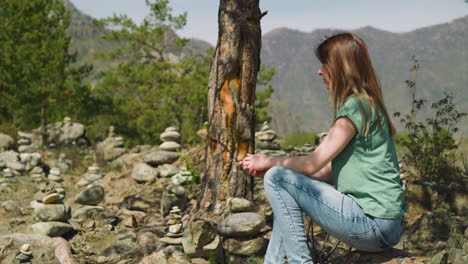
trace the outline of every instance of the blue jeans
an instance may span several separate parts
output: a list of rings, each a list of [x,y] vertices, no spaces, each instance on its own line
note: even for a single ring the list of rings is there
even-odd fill
[[[386,219],[373,217],[365,214],[356,202],[350,197],[340,192],[330,185],[326,183],[301,174],[291,169],[277,166],[268,170],[264,179],[265,192],[271,204],[274,213],[273,224],[273,232],[268,247],[264,263],[269,264],[284,264],[286,256],[289,264],[308,264],[313,263],[308,246],[303,221],[303,211],[318,225],[329,234],[352,247],[363,251],[378,252],[397,244],[401,237],[403,218]]]

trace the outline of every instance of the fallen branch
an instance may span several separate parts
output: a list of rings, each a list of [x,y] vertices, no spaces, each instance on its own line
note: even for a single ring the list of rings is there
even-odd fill
[[[55,256],[61,264],[79,264],[75,262],[71,256],[70,248],[68,242],[64,239],[62,237],[58,237],[52,238],[48,236],[42,235],[29,234],[17,233],[1,236],[0,237],[0,242],[11,241],[16,246],[20,246],[24,244],[41,243],[53,249],[54,249]]]

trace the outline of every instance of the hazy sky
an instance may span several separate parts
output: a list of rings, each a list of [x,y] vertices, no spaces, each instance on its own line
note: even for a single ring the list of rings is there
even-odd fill
[[[468,15],[468,3],[462,0],[320,0],[260,0],[261,11],[268,11],[268,15],[262,19],[262,30],[264,34],[277,27],[286,27],[308,32],[318,28],[324,28],[329,27],[343,29],[353,29],[369,25],[377,28],[394,32],[403,32],[426,26],[448,22],[454,19]],[[219,0],[171,0],[171,6],[176,15],[187,10],[188,16],[187,26],[183,30],[178,32],[181,36],[190,38],[194,37],[205,40],[214,45],[217,37],[217,16],[219,4]],[[96,18],[112,16],[114,13],[127,15],[139,22],[149,13],[144,0],[71,0],[78,9]]]

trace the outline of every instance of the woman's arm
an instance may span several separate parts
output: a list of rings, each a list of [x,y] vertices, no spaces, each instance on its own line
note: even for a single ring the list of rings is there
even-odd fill
[[[314,152],[313,152],[307,156],[289,157],[274,157],[262,155],[250,155],[243,160],[241,164],[250,174],[254,175],[258,172],[265,171],[274,166],[280,166],[287,167],[309,176],[322,175],[321,169],[330,163],[332,159],[338,155],[346,146],[356,133],[357,130],[352,121],[346,117],[339,117],[330,130],[327,136]]]

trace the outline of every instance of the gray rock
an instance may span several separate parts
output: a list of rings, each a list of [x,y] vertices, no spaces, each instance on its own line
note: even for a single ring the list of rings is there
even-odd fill
[[[32,142],[28,139],[26,139],[22,138],[18,140],[17,144],[20,145],[28,145]]]
[[[176,151],[181,148],[181,145],[179,143],[171,141],[167,141],[169,142],[165,142],[160,145],[160,149],[166,151]]]
[[[181,232],[182,228],[182,224],[175,224],[170,226],[169,227],[169,232],[174,233],[172,234],[177,234]]]
[[[164,132],[177,131],[179,130],[175,127],[167,127]]]
[[[56,168],[51,168],[49,172],[49,174],[55,175],[58,176],[61,174],[60,169]]]
[[[33,134],[31,133],[24,132],[20,131],[18,131],[18,134],[17,132],[19,138],[23,138],[31,140],[33,138]]]
[[[17,152],[10,150],[8,151],[0,152],[0,160],[4,162],[7,167],[9,167],[8,164],[11,163],[20,163],[19,155]]]
[[[34,153],[39,151],[38,147],[33,145],[20,145],[18,148],[18,152],[23,153]]]
[[[71,217],[71,210],[69,206],[65,204],[48,204],[40,207],[35,208],[34,211],[34,216],[42,222],[48,222],[55,221],[64,222],[68,221]]]
[[[162,133],[160,136],[161,141],[165,142],[172,141],[178,142],[180,139],[180,133],[179,133],[176,131],[169,131]]]
[[[58,222],[41,222],[31,225],[29,229],[30,233],[36,234],[45,235],[52,237],[56,237],[61,236],[66,233],[72,230],[74,230],[73,229],[72,225],[66,223]]]
[[[171,177],[171,180],[172,184],[177,185],[182,185],[187,183],[193,180],[193,176],[191,174],[189,175],[182,175],[182,173],[179,173]]]
[[[87,182],[92,183],[99,180],[103,178],[103,175],[102,174],[94,173],[86,173],[84,176],[84,178]]]
[[[10,136],[6,134],[0,133],[0,151],[12,149],[14,146],[14,139]]]
[[[83,216],[86,217],[87,215],[91,215],[94,212],[104,212],[105,210],[103,207],[99,206],[82,206],[84,207],[80,208],[73,213],[73,218],[79,218]]]
[[[260,141],[273,141],[277,136],[276,132],[275,132],[272,130],[265,130],[267,131],[263,131],[255,133],[255,138]]]
[[[95,185],[91,187],[78,194],[75,199],[75,202],[80,204],[87,205],[96,205],[101,202],[103,201],[105,193],[103,187],[99,185]]]
[[[138,163],[133,167],[131,175],[133,179],[139,182],[145,182],[154,180],[159,175],[158,170],[150,166],[145,163]]]
[[[216,253],[217,250],[220,245],[220,236],[218,235],[214,238],[212,242],[200,248],[198,248],[193,244],[191,234],[189,228],[185,228],[182,239],[182,243],[184,251],[187,257],[191,258],[204,257],[208,257],[213,254],[217,254]]]
[[[183,186],[179,185],[172,185],[168,187],[169,192],[170,192],[174,194],[179,197],[184,197],[184,196],[186,192],[185,188]]]
[[[25,170],[29,171],[30,170],[35,167],[43,161],[42,155],[41,154],[36,152],[37,153],[23,153],[19,154],[19,156],[21,163],[25,164]]]
[[[217,235],[216,231],[210,223],[206,221],[195,221],[191,223],[190,223],[189,227],[192,240],[192,243],[198,248],[200,248],[212,242]]]
[[[172,245],[181,245],[182,243],[182,237],[173,238],[171,237],[164,237],[160,239],[160,242]]]
[[[158,167],[159,171],[161,177],[170,177],[178,173],[179,171],[178,169],[170,164],[164,164]]]
[[[144,161],[149,164],[153,166],[157,166],[160,165],[173,163],[175,161],[179,158],[179,154],[177,152],[161,151],[154,151],[144,156]]]
[[[233,198],[229,200],[228,206],[231,213],[245,212],[249,212],[253,211],[253,203],[250,201],[246,199],[242,198]]]
[[[262,237],[258,237],[251,239],[244,239],[232,238],[226,239],[223,243],[223,247],[228,253],[242,256],[261,255],[265,249],[267,244],[267,240]]]
[[[281,149],[280,145],[276,142],[272,141],[259,141],[256,143],[256,147],[263,150],[279,150]]]
[[[218,225],[218,231],[221,235],[226,236],[251,236],[256,234],[264,227],[266,223],[264,217],[258,214],[250,212],[244,212],[242,213],[238,213],[230,215],[225,219]]]

